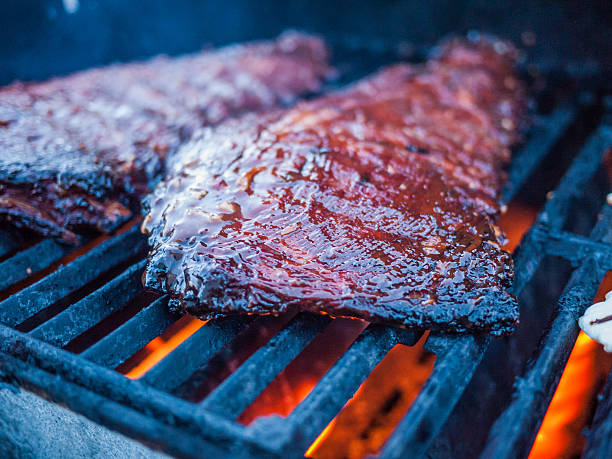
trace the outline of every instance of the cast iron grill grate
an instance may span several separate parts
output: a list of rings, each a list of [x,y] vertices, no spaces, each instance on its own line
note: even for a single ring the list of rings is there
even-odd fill
[[[0,236],[0,288],[5,298],[0,304],[0,378],[63,404],[97,422],[178,456],[242,457],[301,456],[346,403],[376,366],[396,344],[415,345],[423,333],[370,324],[287,418],[262,417],[246,427],[235,420],[271,382],[330,322],[330,318],[299,313],[201,401],[189,401],[174,394],[189,392],[189,381],[197,380],[212,358],[249,326],[258,326],[252,317],[209,321],[138,380],[131,380],[114,370],[178,319],[167,311],[165,298],[151,298],[112,331],[74,354],[76,341],[113,314],[144,298],[140,281],[146,244],[137,223],[120,234],[75,250],[45,239],[26,245],[19,235],[5,233]],[[574,268],[529,365],[519,374],[505,406],[494,418],[477,453],[485,457],[514,457],[527,455],[578,334],[576,320],[591,301],[602,278],[612,267],[612,207],[603,201],[598,220],[586,234],[566,230],[593,176],[600,170],[605,151],[612,143],[612,122],[605,114],[586,137],[572,138],[572,128],[587,113],[606,111],[598,95],[587,101],[560,98],[544,112],[537,114],[526,144],[517,152],[503,194],[503,202],[511,202],[533,174],[546,167],[561,145],[568,151],[571,164],[516,252],[513,293],[518,296],[530,285],[543,258],[552,255],[568,260]],[[381,451],[381,458],[419,457],[427,454],[444,433],[447,422],[462,416],[455,409],[487,351],[497,341],[483,336],[454,336],[432,333],[427,338],[426,349],[437,355],[433,372]],[[365,66],[363,50],[350,49],[340,56],[353,79],[398,56],[384,47],[375,47]],[[608,433],[612,420],[601,421],[598,428]],[[594,440],[587,446],[592,450],[608,446]],[[522,321],[528,321],[533,311],[522,311]],[[592,439],[603,437],[609,443],[610,435],[591,435]]]

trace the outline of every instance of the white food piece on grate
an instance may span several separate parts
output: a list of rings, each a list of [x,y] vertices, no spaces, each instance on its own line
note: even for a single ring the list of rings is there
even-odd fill
[[[587,309],[582,317],[578,321],[581,328],[589,337],[603,345],[606,352],[612,352],[612,290],[606,294],[604,301],[596,303]]]

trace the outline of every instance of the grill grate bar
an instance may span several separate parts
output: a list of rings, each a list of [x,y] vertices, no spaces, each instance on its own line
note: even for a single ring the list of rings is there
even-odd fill
[[[524,237],[514,255],[516,269],[511,293],[518,296],[535,273],[544,254],[543,248],[550,234],[561,234],[561,228],[567,218],[570,207],[570,203],[580,192],[599,166],[601,158],[605,151],[606,147],[612,143],[612,133],[607,127],[602,126],[591,135],[560,182],[552,197],[546,204],[529,231]],[[554,243],[549,247],[554,248]]]
[[[408,331],[377,325],[369,325],[360,335],[348,350],[315,386],[309,394],[293,411],[287,419],[294,433],[292,443],[287,446],[293,450],[302,454],[353,395],[374,368],[396,344],[401,343],[408,345],[414,345],[421,336],[421,332]]]
[[[146,246],[137,225],[125,233],[105,242],[67,265],[62,266],[48,276],[12,296],[0,303],[0,323],[11,326],[15,326],[89,283],[109,269],[143,252]]]
[[[33,339],[25,334],[0,325],[0,365],[3,369],[2,379],[18,378],[20,386],[63,404],[68,404],[70,408],[106,425],[123,426],[120,430],[138,439],[151,440],[150,434],[158,441],[163,438],[165,445],[187,457],[194,457],[194,450],[185,449],[183,445],[183,434],[192,434],[228,445],[249,446],[257,440],[250,438],[243,427],[220,417],[206,413],[194,418],[192,404],[127,378],[117,372],[100,367],[74,354]],[[147,422],[155,422],[159,427],[150,431],[138,424],[132,424],[128,430],[123,429],[125,406],[146,415]],[[168,426],[176,427],[181,435],[166,437],[159,433]]]
[[[155,432],[158,439],[164,439],[164,448],[171,453],[184,457],[192,457],[195,451],[205,451],[212,454],[216,452],[220,455],[212,457],[225,457],[215,445],[204,441],[200,438],[184,432],[181,428],[164,424],[149,416],[138,412],[120,403],[110,401],[79,386],[71,383],[55,384],[53,375],[31,366],[9,356],[0,354],[0,366],[12,367],[14,374],[20,379],[20,386],[42,396],[47,399],[61,402],[70,408],[79,411],[96,422],[122,432],[132,437],[146,442],[148,439],[142,435],[142,431]],[[82,400],[88,400],[88,404],[83,404]],[[42,386],[46,390],[39,390]]]
[[[563,177],[553,194],[553,198],[548,201],[538,219],[538,223],[545,225],[549,229],[560,229],[567,219],[572,200],[578,196],[601,164],[601,159],[606,150],[612,143],[612,128],[602,124],[589,138],[579,154],[574,160],[571,167]]]
[[[513,255],[515,269],[513,283],[510,290],[512,294],[518,297],[533,277],[537,270],[545,254],[542,248],[544,244],[543,240],[540,236],[541,228],[534,225],[523,238],[519,246]]]
[[[396,427],[393,434],[386,443],[380,458],[393,458],[418,457],[423,455],[443,426],[484,354],[484,350],[490,338],[474,336],[446,337],[440,339],[438,343],[437,336],[431,335],[427,343],[427,348],[438,354],[433,371],[407,413],[402,420]],[[442,348],[447,352],[441,353]]]
[[[545,249],[547,254],[563,257],[573,263],[578,264],[588,258],[592,257],[597,254],[601,257],[606,257],[612,260],[612,248],[609,244],[603,243],[584,237],[565,232],[551,232],[548,236]]]
[[[607,457],[611,457],[612,453],[612,370],[608,376],[607,382],[601,397],[599,397],[599,402],[595,414],[591,429],[586,435],[587,441],[582,457],[584,459],[595,459]]]
[[[265,345],[256,352],[210,394],[200,405],[201,409],[213,412],[235,420],[256,398],[262,391],[312,340],[320,332],[332,321],[327,317],[310,314],[300,314],[290,322],[288,326],[277,334]]]
[[[200,367],[204,365],[221,349],[235,339],[238,334],[245,329],[253,319],[252,317],[232,317],[209,321],[182,343],[172,352],[142,376],[141,381],[160,390],[171,392],[183,383]]]
[[[572,349],[579,332],[577,322],[578,314],[588,307],[606,270],[594,260],[591,264],[586,264],[573,275],[559,303],[560,311],[553,322],[552,327],[545,337],[535,364],[517,381],[512,403],[496,421],[492,429],[481,457],[486,458],[503,458],[524,457],[528,454]]]
[[[497,420],[492,428],[482,457],[517,457],[527,454],[532,445],[540,425],[579,332],[577,319],[590,304],[601,280],[611,265],[610,260],[600,254],[595,254],[585,260],[581,267],[574,272],[563,293],[558,306],[558,313],[553,322],[551,329],[545,336],[537,359],[520,380],[510,405]],[[594,239],[608,244],[612,243],[612,208],[605,203],[601,213],[602,217],[591,234]]]
[[[571,107],[564,106],[556,108],[550,115],[545,117],[541,116],[535,117],[533,124],[530,130],[530,138],[528,143],[514,156],[507,180],[502,188],[501,195],[501,199],[502,203],[509,203],[529,177],[533,171],[550,151],[575,118],[577,112]]]
[[[91,361],[108,368],[115,368],[126,360],[153,339],[158,336],[175,321],[176,317],[169,312],[167,307],[168,297],[166,296],[156,300],[139,312],[136,315],[82,353],[81,355]]]
[[[0,263],[0,271],[3,275],[0,279],[0,291],[1,291],[25,279],[30,275],[47,267],[70,252],[71,248],[58,243],[52,239],[46,239],[41,242],[27,249]]]
[[[144,260],[129,268],[121,274],[97,290],[31,331],[31,336],[42,340],[54,345],[63,346],[82,333],[136,297],[142,289],[140,282],[141,274],[145,264]]]

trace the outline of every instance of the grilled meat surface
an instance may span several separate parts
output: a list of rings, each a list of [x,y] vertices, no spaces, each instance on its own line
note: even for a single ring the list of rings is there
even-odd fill
[[[329,73],[327,49],[320,39],[290,31],[273,41],[231,46],[217,51],[203,52],[178,58],[158,57],[146,62],[116,65],[87,71],[41,83],[16,83],[0,89],[0,220],[76,243],[78,232],[94,230],[108,232],[130,217],[139,206],[140,198],[149,191],[159,178],[165,159],[197,129],[245,112],[261,110],[293,102],[297,96],[318,91],[322,81]]]
[[[171,295],[170,307],[208,318],[240,313],[269,314],[293,308],[398,325],[463,332],[471,329],[505,335],[518,323],[517,300],[506,291],[512,280],[512,258],[500,246],[504,239],[495,223],[499,212],[498,195],[511,154],[509,148],[518,141],[525,119],[526,91],[513,72],[516,51],[506,42],[483,37],[472,41],[457,39],[443,43],[432,60],[421,66],[399,64],[338,93],[260,117],[249,116],[201,131],[170,161],[168,179],[157,188],[149,202],[150,211],[144,223],[152,247],[144,279],[146,286]]]

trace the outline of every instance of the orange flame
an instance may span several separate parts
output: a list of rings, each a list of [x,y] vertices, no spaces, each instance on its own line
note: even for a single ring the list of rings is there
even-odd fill
[[[351,344],[369,323],[360,320],[350,319],[335,319],[307,346],[301,352],[261,393],[253,403],[239,416],[238,421],[244,424],[248,424],[258,417],[274,414],[286,416],[302,401],[306,398],[316,384],[335,362],[344,354]]]
[[[349,459],[357,459],[375,454],[388,438],[414,401],[424,383],[430,375],[436,356],[424,350],[425,336],[415,346],[396,345],[374,369],[354,395],[308,449],[305,456],[318,459],[333,459],[340,456]]]
[[[499,225],[505,232],[507,241],[503,248],[511,253],[518,245],[523,235],[532,225],[537,215],[537,210],[533,207],[517,202],[512,202],[505,213],[500,216]]]
[[[537,436],[529,456],[530,459],[558,458],[580,452],[582,444],[575,431],[585,425],[588,412],[585,408],[593,396],[596,371],[596,357],[597,343],[581,332],[577,340]]]
[[[139,378],[191,336],[205,324],[206,322],[191,316],[184,316],[171,327],[167,332],[149,342],[142,350],[127,361],[123,366],[130,368],[124,375],[133,380]]]
[[[604,353],[602,347],[582,332],[580,332],[534,443],[530,455],[530,459],[542,459],[562,457],[567,457],[580,454],[584,445],[584,438],[581,433],[583,428],[587,423],[594,405],[594,399],[598,390],[605,379],[612,364],[612,357]],[[594,302],[602,301],[606,292],[612,289],[612,270],[606,274],[595,297]]]

